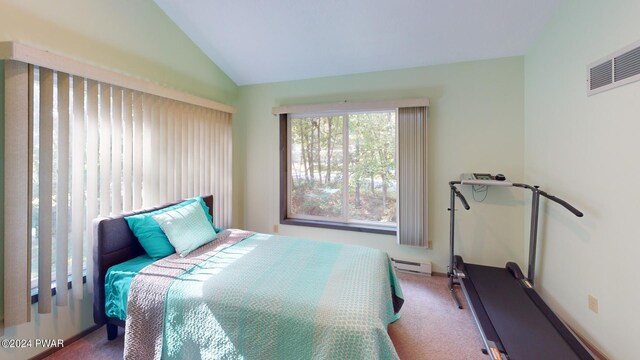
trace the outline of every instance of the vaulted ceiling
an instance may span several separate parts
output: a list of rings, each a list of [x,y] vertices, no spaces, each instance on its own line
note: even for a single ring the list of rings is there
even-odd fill
[[[154,0],[161,8],[192,40],[214,62],[238,85],[254,84],[423,66],[428,65],[522,55],[530,48],[562,0],[272,0],[192,0],[186,1]]]

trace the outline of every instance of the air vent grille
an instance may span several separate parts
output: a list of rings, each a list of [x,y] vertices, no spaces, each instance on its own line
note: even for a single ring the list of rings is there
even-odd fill
[[[612,61],[610,60],[605,62],[590,69],[590,89],[593,90],[608,85],[612,83]]]
[[[622,85],[640,80],[640,42],[637,42],[590,64],[587,69],[587,93],[591,95],[618,87]]]
[[[640,47],[638,47],[624,54],[619,56],[614,59],[615,67],[615,81],[620,81],[631,77],[640,74]]]

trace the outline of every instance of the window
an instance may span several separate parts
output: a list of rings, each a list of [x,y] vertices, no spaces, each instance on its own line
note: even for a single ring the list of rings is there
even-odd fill
[[[154,96],[32,65],[31,102],[32,114],[31,185],[31,292],[33,297],[48,283],[53,288],[62,282],[67,285],[73,270],[77,271],[76,279],[79,284],[82,275],[91,276],[92,259],[89,255],[92,250],[92,220],[98,216],[118,215],[122,212],[216,191],[213,187],[228,188],[216,177],[229,166],[219,157],[230,146],[226,141],[230,128],[230,119],[195,107],[191,109],[172,100]],[[78,248],[86,247],[86,251],[78,251],[74,270],[74,238]],[[221,141],[215,144],[204,140],[211,137]],[[155,180],[155,183],[145,184],[144,178]],[[216,220],[225,221],[220,210]],[[51,273],[39,268],[51,268]],[[182,114],[185,122],[178,121]],[[194,175],[182,177],[183,169],[185,174]]]
[[[4,274],[4,326],[14,326],[30,321],[32,294],[36,292],[38,313],[51,313],[54,289],[56,306],[68,305],[70,273],[73,299],[83,298],[85,278],[87,292],[93,292],[93,253],[92,222],[98,216],[107,216],[203,194],[213,194],[217,226],[228,227],[231,221],[231,116],[233,107],[91,66],[19,44],[4,42],[0,62],[0,95],[5,110],[0,116],[0,125],[3,129],[3,167],[4,199],[2,206],[4,228],[4,267],[13,270]],[[56,69],[45,67],[55,65]]]
[[[286,212],[281,210],[282,223],[289,224],[328,227],[341,229],[395,234],[397,222],[396,135],[397,113],[395,109],[387,110],[360,111],[302,114],[289,114],[281,117],[281,135],[286,141],[286,166],[282,175],[286,181],[286,191],[281,191],[281,204],[285,204]]]
[[[230,114],[207,108],[33,65],[24,67],[28,73],[28,127],[23,134],[28,148],[26,159],[28,205],[30,245],[30,272],[31,302],[37,301],[39,313],[51,312],[51,295],[60,294],[56,298],[56,305],[67,305],[67,289],[73,289],[75,299],[81,299],[85,280],[91,288],[93,275],[93,220],[99,216],[109,216],[202,194],[213,194],[218,200],[214,207],[217,224],[227,227],[230,221],[231,127]]]

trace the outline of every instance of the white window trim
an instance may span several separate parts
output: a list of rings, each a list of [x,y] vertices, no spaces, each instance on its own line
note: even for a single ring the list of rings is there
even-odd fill
[[[414,98],[412,99],[407,99],[361,102],[352,102],[347,100],[337,103],[331,103],[304,105],[286,105],[272,108],[272,115],[287,114],[302,114],[311,113],[313,114],[335,112],[339,113],[344,112],[369,111],[395,109],[403,107],[418,107],[422,106],[429,107],[429,98]]]

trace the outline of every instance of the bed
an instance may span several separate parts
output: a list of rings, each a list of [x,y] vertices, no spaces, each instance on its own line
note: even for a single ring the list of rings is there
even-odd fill
[[[395,359],[397,355],[387,332],[387,325],[397,319],[404,299],[387,254],[376,249],[322,242],[229,229],[219,232],[216,240],[201,247],[184,257],[174,254],[155,261],[148,257],[123,217],[158,210],[168,205],[115,217],[98,219],[94,223],[94,321],[99,324],[106,323],[108,339],[116,338],[118,326],[125,327],[125,358],[137,359],[228,358],[262,359],[311,358],[350,358]],[[212,196],[205,196],[204,201],[211,210]]]

